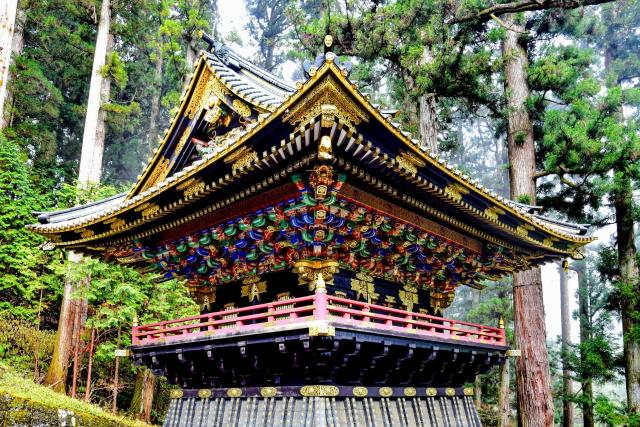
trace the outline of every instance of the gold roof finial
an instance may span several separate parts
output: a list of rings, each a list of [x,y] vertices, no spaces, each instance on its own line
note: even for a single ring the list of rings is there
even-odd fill
[[[327,34],[326,36],[325,34],[324,41],[325,51],[330,50],[333,44],[333,36],[329,34]]]

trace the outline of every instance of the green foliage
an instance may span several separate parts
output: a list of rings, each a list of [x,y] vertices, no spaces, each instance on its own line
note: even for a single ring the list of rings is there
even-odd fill
[[[34,326],[32,322],[19,318],[11,317],[8,314],[0,315],[0,361],[10,365],[15,371],[25,373],[25,374],[34,372],[35,365],[46,366],[53,351],[55,331],[38,329],[39,325]]]
[[[43,238],[23,228],[28,224],[33,222],[32,212],[38,210],[41,206],[30,181],[26,156],[16,143],[8,140],[0,133],[0,313],[32,320],[41,314],[49,315],[49,304],[57,300],[59,285],[53,271],[60,260],[42,252],[38,246],[43,242]]]
[[[640,425],[640,418],[636,415],[631,415],[624,406],[612,400],[608,397],[604,395],[598,395],[595,400],[594,410],[597,421],[608,427],[619,426],[626,426],[635,427]]]
[[[101,75],[105,78],[109,78],[121,89],[126,86],[128,79],[127,72],[123,62],[120,57],[119,53],[114,51],[108,53],[106,59],[105,64],[100,71]]]

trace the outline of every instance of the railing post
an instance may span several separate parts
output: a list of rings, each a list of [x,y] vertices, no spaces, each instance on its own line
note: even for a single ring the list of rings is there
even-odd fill
[[[505,322],[503,317],[501,315],[499,319],[500,339],[500,344],[506,345],[506,337]]]
[[[273,304],[269,304],[267,308],[268,318],[267,316],[267,320],[270,324],[271,323],[275,321],[275,317],[273,314],[274,310],[275,312],[274,306]]]
[[[207,323],[211,323],[213,321],[213,317],[212,315],[208,315],[207,318]],[[210,324],[207,326],[207,330],[209,331],[213,331],[214,329],[214,325]]]
[[[413,327],[412,324],[413,316],[413,315],[410,311],[405,317],[407,321],[405,327],[405,328],[410,329],[414,328]]]
[[[322,276],[322,273],[318,272],[316,278],[315,283],[314,306],[314,314],[315,320],[327,320],[329,316],[328,309],[328,302],[326,285]]]
[[[365,314],[369,313],[371,311],[370,307],[368,304],[362,307],[364,308],[362,310],[363,314],[362,321],[364,322],[368,322],[370,321],[370,317]]]

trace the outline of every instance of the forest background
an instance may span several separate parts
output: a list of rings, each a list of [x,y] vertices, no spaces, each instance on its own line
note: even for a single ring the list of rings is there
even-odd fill
[[[537,192],[513,195],[516,201],[544,206],[545,213],[560,219],[593,224],[603,239],[589,247],[584,261],[571,263],[572,274],[548,268],[541,279],[558,297],[560,278],[566,273],[579,280],[579,291],[569,296],[575,301],[574,326],[578,338],[563,347],[555,336],[547,336],[556,422],[566,425],[640,425],[640,397],[628,392],[640,388],[637,233],[639,168],[638,115],[640,67],[640,4],[636,1],[521,1],[506,3],[477,0],[454,1],[245,0],[242,14],[238,1],[208,0],[81,0],[19,0],[15,15],[15,30],[2,47],[12,46],[5,85],[0,142],[0,365],[67,394],[149,422],[160,423],[167,407],[170,386],[113,352],[129,345],[132,323],[171,319],[198,311],[182,282],[156,282],[127,269],[91,260],[76,264],[23,227],[35,220],[31,212],[59,209],[121,192],[133,183],[172,117],[202,42],[197,31],[204,30],[264,67],[292,81],[303,79],[300,64],[320,52],[324,34],[334,35],[336,51],[355,63],[351,76],[376,104],[399,110],[398,120],[428,147],[505,198],[513,194],[511,151],[531,141],[536,155],[530,161]],[[461,288],[447,316],[490,325],[503,318],[514,346],[513,282],[487,283],[483,290]],[[523,414],[517,399],[514,361],[509,370],[498,370],[476,379],[476,401],[485,425],[508,425]],[[515,110],[507,65],[516,54],[525,59],[523,81],[528,91],[520,106],[530,125],[513,130]],[[97,179],[79,180],[80,159],[88,127],[95,129],[90,142],[104,148]],[[98,110],[91,112],[90,92],[97,40],[106,10],[109,15],[103,62],[97,65],[101,80]],[[59,316],[67,299],[76,305],[65,357],[60,361]],[[65,299],[65,283],[83,282],[70,297]],[[513,37],[515,51],[506,47]]]

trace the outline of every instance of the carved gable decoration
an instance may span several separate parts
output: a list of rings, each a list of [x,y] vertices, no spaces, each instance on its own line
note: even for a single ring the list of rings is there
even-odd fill
[[[331,112],[340,121],[352,129],[360,123],[369,121],[369,115],[356,105],[333,78],[328,78],[319,84],[298,102],[291,107],[287,113],[283,116],[283,120],[294,125],[307,123],[313,118],[322,115],[327,115],[326,106],[323,112],[323,105],[331,105],[335,106]]]

